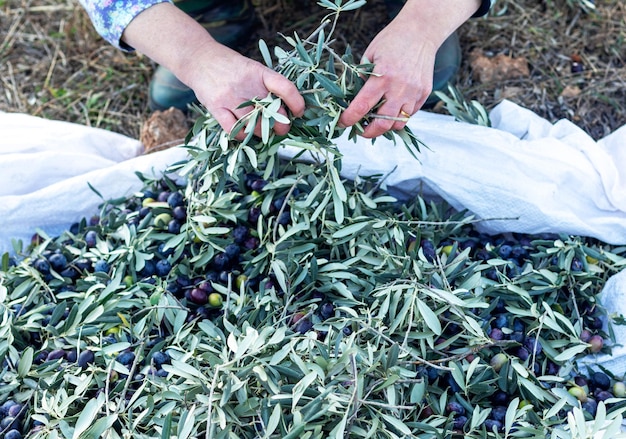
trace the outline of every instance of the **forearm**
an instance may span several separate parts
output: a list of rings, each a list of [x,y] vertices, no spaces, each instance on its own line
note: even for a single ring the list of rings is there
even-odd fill
[[[394,21],[401,21],[404,26],[408,29],[413,29],[418,32],[422,36],[427,38],[437,47],[443,43],[455,30],[471,17],[475,15],[482,3],[481,0],[408,0]]]
[[[197,56],[198,52],[208,53],[225,49],[219,43],[215,41],[205,29],[194,20],[171,3],[159,3],[143,11],[132,20],[123,32],[122,42],[144,54],[157,63],[169,69],[188,85],[193,81],[187,76],[200,66],[194,65],[194,61],[206,58]]]
[[[236,121],[249,111],[250,107],[240,108],[241,104],[255,97],[265,97],[271,92],[282,99],[283,104],[299,117],[304,111],[304,100],[293,83],[283,76],[260,63],[252,60],[216,41],[203,27],[172,4],[162,3],[151,7],[139,14],[127,27],[123,34],[124,43],[143,53],[159,64],[167,68],[181,81],[192,89],[198,99],[216,119],[226,131],[230,132]],[[289,131],[289,124],[275,123],[274,130],[281,136]],[[285,107],[281,107],[279,113],[286,115]],[[260,136],[260,126],[254,131]]]

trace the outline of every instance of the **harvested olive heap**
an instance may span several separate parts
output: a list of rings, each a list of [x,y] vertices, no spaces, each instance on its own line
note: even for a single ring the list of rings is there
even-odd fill
[[[418,197],[407,202],[394,199],[382,189],[382,176],[360,177],[351,182],[340,179],[341,157],[332,140],[343,131],[336,126],[342,108],[361,86],[372,66],[354,64],[349,52],[339,57],[330,46],[332,31],[324,33],[342,9],[327,1],[330,11],[329,19],[310,38],[287,37],[291,50],[276,49],[276,69],[295,82],[307,101],[307,114],[293,122],[289,136],[275,137],[270,127],[285,117],[277,113],[281,101],[271,97],[250,101],[253,111],[236,127],[248,135],[241,143],[226,135],[208,113],[200,117],[188,142],[189,160],[176,164],[159,180],[143,177],[144,189],[133,196],[104,203],[99,214],[78,223],[56,238],[39,232],[26,250],[3,256],[0,274],[1,319],[0,438],[65,438],[120,437],[301,438],[526,437],[618,437],[626,392],[622,377],[601,369],[592,371],[578,366],[581,357],[609,351],[610,318],[597,300],[606,279],[623,267],[625,250],[580,237],[549,235],[483,235],[475,226],[484,221]],[[419,142],[406,128],[396,136],[419,157]],[[304,154],[288,161],[277,156],[282,145],[299,148]],[[251,135],[258,121],[262,138]],[[271,63],[268,49],[261,43],[263,56]]]
[[[3,437],[50,437],[55,430],[62,437],[94,437],[108,429],[134,437],[205,437],[210,418],[211,437],[288,437],[309,432],[317,438],[345,431],[350,438],[373,432],[375,437],[413,437],[420,433],[450,437],[463,431],[471,437],[495,437],[514,430],[522,437],[533,437],[562,426],[567,414],[579,406],[586,419],[593,419],[602,400],[609,411],[623,407],[624,385],[619,376],[575,370],[575,357],[604,350],[602,324],[606,316],[595,300],[605,272],[619,257],[581,239],[551,236],[484,236],[474,230],[470,220],[437,205],[395,203],[386,195],[354,186],[346,204],[346,225],[340,226],[332,220],[309,221],[316,206],[306,206],[311,193],[307,181],[296,182],[286,174],[267,180],[250,171],[236,184],[230,180],[212,206],[214,224],[207,214],[201,219],[204,235],[193,234],[183,190],[171,180],[148,181],[142,194],[105,206],[103,214],[82,222],[58,238],[43,238],[28,257],[17,263],[5,257],[3,270],[2,381],[0,388]],[[284,164],[274,170],[288,173],[295,165]]]

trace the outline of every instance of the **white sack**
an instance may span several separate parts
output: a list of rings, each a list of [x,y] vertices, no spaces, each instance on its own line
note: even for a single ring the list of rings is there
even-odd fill
[[[426,193],[434,192],[458,209],[467,209],[481,219],[512,218],[508,220],[494,220],[481,223],[482,231],[496,233],[509,231],[527,233],[556,232],[593,237],[612,244],[626,244],[626,125],[598,143],[571,122],[563,120],[553,125],[535,114],[505,100],[491,112],[494,129],[456,122],[452,117],[420,111],[407,125],[429,148],[422,148],[418,163],[401,144],[394,146],[392,141],[380,137],[373,146],[367,139],[359,138],[356,143],[343,136],[337,142],[343,155],[342,174],[349,179],[357,175],[390,174],[385,181],[390,192],[409,196],[426,189]],[[297,151],[287,147],[282,153],[289,157]]]
[[[143,156],[143,147],[139,141],[109,131],[58,121],[52,121],[27,115],[0,112],[0,253],[12,250],[11,239],[19,239],[28,244],[37,227],[53,236],[67,230],[74,222],[97,213],[99,204],[103,202],[89,187],[89,183],[100,192],[105,200],[129,195],[141,189],[142,185],[135,171],[148,175],[160,175],[168,166],[186,157],[182,149],[171,149]]]
[[[373,146],[369,140],[360,138],[356,143],[343,136],[337,142],[344,156],[342,174],[349,179],[356,175],[389,174],[384,183],[392,193],[408,196],[424,191],[441,196],[458,209],[466,209],[482,219],[515,218],[482,222],[483,230],[490,233],[513,231],[526,233],[557,232],[594,237],[611,244],[626,244],[626,125],[597,143],[573,123],[563,120],[553,125],[530,111],[504,100],[491,112],[494,129],[456,122],[449,116],[420,112],[409,120],[409,126],[427,146],[416,161],[403,146],[380,137]],[[37,226],[52,234],[66,228],[82,216],[92,215],[101,200],[86,186],[89,181],[106,199],[128,195],[141,186],[133,171],[162,171],[166,166],[184,157],[184,151],[176,148],[144,156],[138,141],[108,131],[18,114],[0,113],[0,251],[8,250],[10,239],[30,237]],[[285,156],[294,153],[286,149]]]

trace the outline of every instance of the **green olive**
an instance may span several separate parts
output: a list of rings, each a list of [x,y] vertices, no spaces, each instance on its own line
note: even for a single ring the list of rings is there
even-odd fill
[[[171,215],[168,213],[162,213],[158,215],[157,215],[154,220],[154,226],[159,228],[163,228],[167,227],[169,223],[172,219]]]
[[[572,396],[576,397],[579,401],[583,403],[587,401],[587,393],[584,388],[583,388],[579,386],[574,386],[570,388],[569,387],[568,391]]]
[[[490,364],[496,372],[499,372],[503,366],[507,363],[508,363],[508,358],[506,354],[502,353],[498,353],[491,359]]]
[[[222,295],[218,293],[211,293],[208,297],[208,304],[213,307],[218,307],[222,306],[223,302]]]

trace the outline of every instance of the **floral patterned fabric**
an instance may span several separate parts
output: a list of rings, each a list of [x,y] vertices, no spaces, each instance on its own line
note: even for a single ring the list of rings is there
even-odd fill
[[[78,0],[87,12],[96,30],[103,38],[114,46],[123,50],[128,51],[133,49],[126,45],[121,40],[122,33],[128,25],[139,13],[152,6],[159,3],[172,2],[168,0]]]

